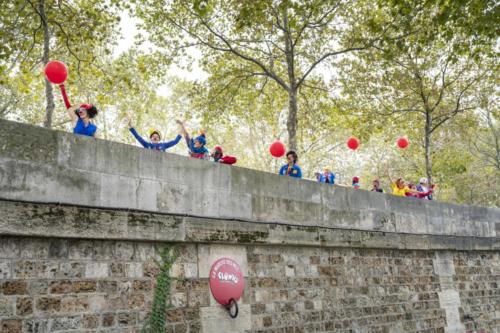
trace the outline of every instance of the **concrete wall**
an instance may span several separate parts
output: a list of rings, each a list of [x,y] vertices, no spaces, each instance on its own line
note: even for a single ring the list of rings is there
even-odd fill
[[[271,222],[309,226],[316,226],[417,234],[495,237],[500,229],[500,210],[416,200],[328,185],[199,160],[61,132],[0,120],[0,199],[73,204],[99,207],[136,209],[147,211],[259,222]]]
[[[474,326],[464,320],[464,315],[472,315],[480,329],[500,333],[500,229],[499,209],[459,206],[353,190],[217,164],[0,120],[0,332],[139,332],[150,310],[158,270],[154,263],[163,244],[177,244],[181,255],[170,273],[178,279],[172,287],[166,332],[179,333],[244,332],[248,333],[303,332],[462,332]],[[238,318],[233,320],[214,300],[208,288],[208,274],[211,264],[220,257],[231,257],[241,265],[247,281]]]

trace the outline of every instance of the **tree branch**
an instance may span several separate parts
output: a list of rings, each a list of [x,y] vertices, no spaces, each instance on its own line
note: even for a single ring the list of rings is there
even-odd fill
[[[197,34],[185,28],[170,17],[169,16],[165,17],[173,24],[183,31],[187,33],[191,36],[195,38],[199,41],[204,45],[210,48],[218,51],[227,52],[231,53],[247,61],[255,64],[261,68],[268,76],[274,80],[286,90],[288,91],[289,89],[288,85],[276,74],[272,71],[267,68],[261,61],[243,53],[235,48],[226,37],[216,31],[199,15],[191,10],[192,9],[187,8],[191,13],[191,14],[196,16],[200,22],[209,32],[220,40],[227,47],[216,46],[211,43],[206,41]]]
[[[338,51],[332,52],[327,53],[323,55],[317,60],[315,61],[298,81],[295,87],[299,87],[304,81],[310,73],[314,70],[316,66],[326,59],[330,57],[350,52],[363,50],[368,48],[370,46],[365,46],[361,47],[353,47]]]

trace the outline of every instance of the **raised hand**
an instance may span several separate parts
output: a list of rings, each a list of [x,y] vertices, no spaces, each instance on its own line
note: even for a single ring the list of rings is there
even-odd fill
[[[126,116],[125,119],[129,127],[129,128],[133,128],[134,126],[134,124],[131,117],[130,116]]]
[[[181,128],[180,133],[182,136],[186,136],[187,133],[184,122],[178,119],[177,118],[176,123],[181,126],[179,127]]]

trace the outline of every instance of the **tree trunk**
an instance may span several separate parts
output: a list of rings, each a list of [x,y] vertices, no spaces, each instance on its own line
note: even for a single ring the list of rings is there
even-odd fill
[[[432,183],[432,172],[431,149],[431,132],[432,120],[431,116],[430,111],[426,111],[425,135],[425,140],[424,144],[425,152],[425,161],[426,173],[428,181],[429,187]]]
[[[292,150],[297,151],[297,129],[298,125],[297,114],[297,92],[298,88],[296,82],[294,66],[294,51],[293,42],[291,39],[291,35],[288,17],[288,8],[286,2],[283,11],[283,24],[285,31],[284,35],[286,59],[287,63],[287,69],[290,88],[288,92],[289,106],[287,123],[288,141],[289,149]]]
[[[491,117],[491,112],[488,108],[486,111],[487,121],[488,126],[491,132],[493,138],[494,152],[495,158],[493,163],[499,172],[500,170],[500,140],[499,135],[500,133],[494,123]]]
[[[289,98],[289,110],[287,122],[287,126],[289,146],[290,150],[297,150],[297,138],[296,134],[297,130],[297,92],[294,88],[288,92]]]
[[[49,29],[47,16],[45,10],[45,0],[40,0],[39,5],[39,13],[41,18],[43,30],[44,42],[43,54],[42,59],[43,64],[46,65],[49,61],[50,34]],[[53,113],[55,106],[53,92],[52,84],[45,77],[45,85],[46,105],[44,125],[45,127],[50,128],[52,127],[52,119]]]

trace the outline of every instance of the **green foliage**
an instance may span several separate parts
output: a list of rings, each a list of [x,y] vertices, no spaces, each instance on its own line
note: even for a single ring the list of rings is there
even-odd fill
[[[99,137],[135,144],[123,118],[131,117],[141,135],[152,127],[160,129],[166,139],[174,138],[177,128],[173,119],[186,119],[190,133],[206,128],[209,148],[221,144],[226,153],[237,156],[239,166],[275,172],[283,161],[269,157],[268,144],[277,138],[287,143],[289,136],[289,121],[296,123],[296,146],[305,176],[309,178],[326,166],[336,172],[341,184],[349,185],[352,175],[362,176],[362,188],[370,189],[369,181],[379,177],[388,188],[389,175],[415,181],[426,175],[425,136],[429,137],[431,171],[438,188],[438,200],[499,206],[499,188],[492,180],[500,177],[500,141],[498,101],[498,47],[499,5],[490,0],[425,1],[409,0],[367,0],[345,1],[330,0],[276,1],[196,0],[68,1],[45,0],[51,37],[50,57],[60,59],[68,65],[70,73],[66,86],[72,104],[95,103],[101,112],[96,120]],[[36,124],[42,124],[45,96],[41,61],[43,34],[36,11],[26,0],[13,0],[0,7],[0,116]],[[137,44],[122,54],[113,54],[119,38],[118,23],[124,9],[140,24]],[[54,128],[71,131],[59,92],[55,90]],[[171,76],[170,65],[192,71],[196,61],[207,79],[193,80]],[[347,149],[345,143],[350,134],[359,137],[362,145],[355,153]],[[405,150],[397,149],[396,138],[407,135],[411,145]],[[186,147],[182,142],[168,151],[185,154]],[[297,117],[290,118],[290,105],[297,105]],[[431,134],[426,127],[426,113],[430,114]],[[291,101],[291,92],[297,95],[296,102]]]
[[[157,276],[156,285],[151,312],[141,332],[144,333],[153,333],[164,332],[166,323],[166,311],[169,305],[167,301],[170,297],[170,288],[172,280],[170,276],[170,271],[172,267],[179,255],[178,248],[169,245],[165,245],[161,250],[159,254],[160,256],[160,260],[156,262],[159,272]]]

